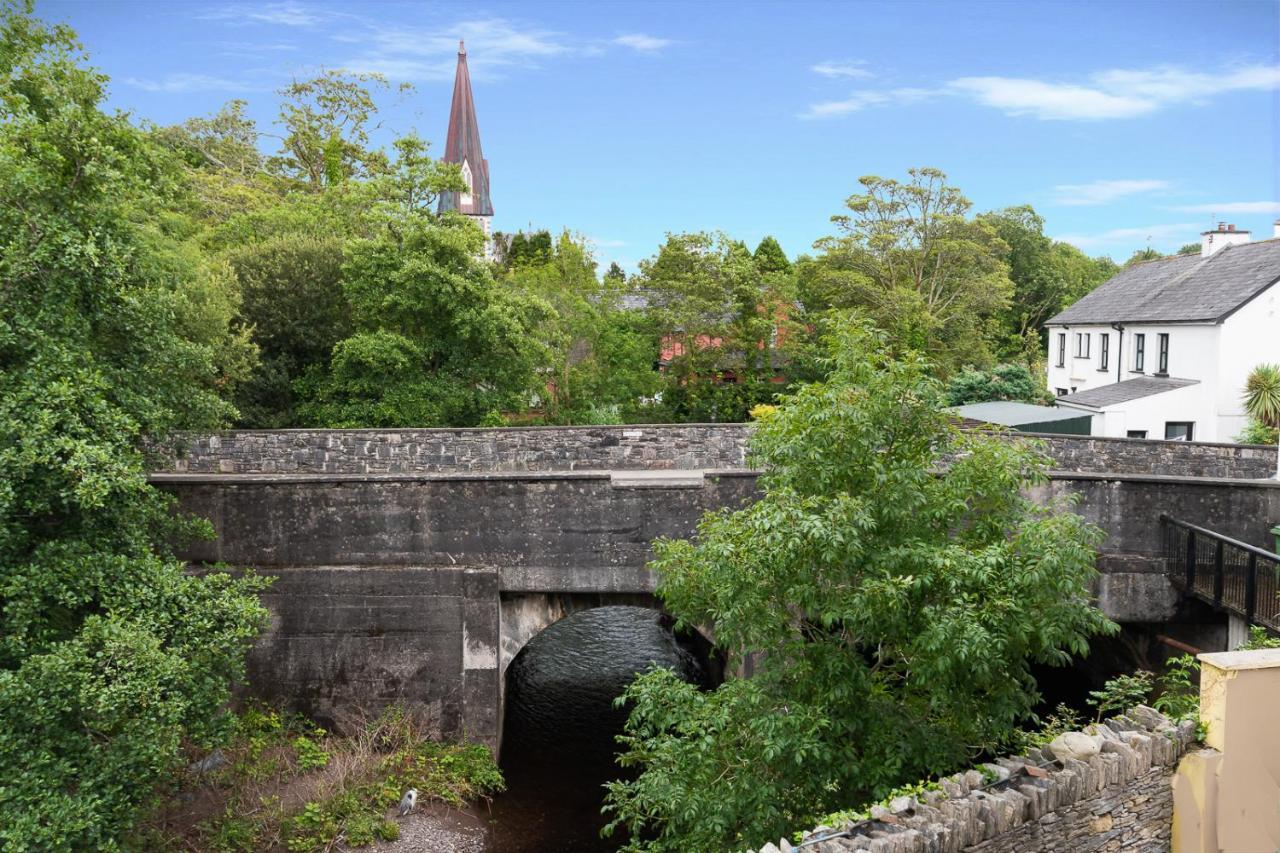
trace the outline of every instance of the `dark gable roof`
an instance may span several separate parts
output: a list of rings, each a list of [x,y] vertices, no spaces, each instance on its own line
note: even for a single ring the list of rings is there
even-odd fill
[[[1280,279],[1280,238],[1225,247],[1206,258],[1197,255],[1183,255],[1137,264],[1122,271],[1066,309],[1047,321],[1045,325],[1182,322],[1218,322]]]
[[[1101,408],[1197,384],[1198,380],[1183,379],[1167,377],[1141,377],[1106,385],[1057,398],[1059,403],[1080,405],[1092,408]]]

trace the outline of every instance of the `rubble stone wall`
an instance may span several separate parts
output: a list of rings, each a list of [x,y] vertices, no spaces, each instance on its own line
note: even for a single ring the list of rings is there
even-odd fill
[[[178,436],[172,447],[156,453],[153,468],[156,472],[345,474],[524,472],[594,470],[726,469],[746,467],[746,446],[751,427],[745,424],[660,425],[445,429],[244,430]],[[1265,480],[1276,472],[1276,447],[1036,434],[1054,460],[1057,471]]]
[[[1128,714],[1085,729],[1093,743],[1083,750],[1032,750],[1027,756],[1009,758],[940,780],[940,787],[917,798],[899,797],[885,806],[872,806],[868,820],[837,827],[818,827],[805,834],[802,842],[805,853],[840,853],[857,850],[872,853],[999,853],[1105,851],[1168,851],[1171,840],[1173,803],[1171,779],[1181,757],[1195,739],[1194,722],[1175,724],[1155,710],[1141,705]],[[789,853],[796,848],[786,839],[760,847],[760,853]]]

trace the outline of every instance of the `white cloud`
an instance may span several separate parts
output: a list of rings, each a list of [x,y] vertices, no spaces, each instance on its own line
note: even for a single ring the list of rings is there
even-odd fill
[[[125,82],[129,85],[151,92],[160,92],[173,94],[180,93],[212,91],[225,91],[230,92],[251,91],[257,88],[244,83],[217,76],[194,73],[175,73],[158,80],[145,78],[127,78]]]
[[[1280,65],[1250,65],[1211,73],[1192,71],[1174,66],[1160,66],[1148,69],[1114,69],[1093,73],[1082,82],[1054,82],[1036,79],[992,76],[959,78],[947,84],[952,91],[1012,115],[1029,115],[1046,120],[1094,120],[1137,117],[1177,103],[1207,103],[1212,97],[1230,92],[1280,88]]]
[[[585,239],[596,247],[601,249],[606,248],[621,248],[628,245],[627,241],[616,239],[602,238],[587,236]]]
[[[311,28],[337,17],[339,13],[308,7],[300,3],[289,1],[247,5],[229,5],[210,9],[197,17],[202,20],[216,20],[243,23],[256,23],[299,28]]]
[[[1099,180],[1086,184],[1057,185],[1053,188],[1057,194],[1056,203],[1069,206],[1100,205],[1106,204],[1127,196],[1164,190],[1169,187],[1168,182],[1161,180],[1144,180],[1123,179],[1119,180]]]
[[[1253,201],[1251,202],[1229,202],[1180,206],[1172,208],[1177,211],[1195,213],[1203,213],[1212,215],[1221,214],[1225,215],[1229,214],[1280,215],[1280,201]]]
[[[811,71],[825,77],[840,78],[857,78],[861,79],[870,78],[874,76],[871,72],[862,67],[866,63],[862,61],[831,61],[821,63],[811,66]]]
[[[1041,119],[1094,119],[1131,117],[1154,111],[1157,105],[1140,98],[1111,94],[1083,86],[1049,83],[1028,79],[993,77],[967,77],[951,81],[948,85],[959,94],[968,95],[981,104],[999,109],[1011,115],[1032,115]]]
[[[1215,72],[1194,71],[1168,64],[1144,69],[1111,69],[1092,73],[1079,80],[1057,81],[1020,77],[990,76],[965,76],[948,81],[940,89],[927,94],[946,94],[967,99],[1015,116],[1030,116],[1043,120],[1094,120],[1135,118],[1178,104],[1204,105],[1224,93],[1280,89],[1280,65],[1253,65],[1232,66]],[[848,99],[813,104],[801,117],[812,118],[846,115],[869,106],[904,100],[876,90],[855,91]],[[827,62],[812,66],[812,70],[827,77],[862,77],[871,75],[854,62]]]
[[[926,89],[904,87],[886,90],[859,90],[844,99],[811,104],[805,112],[798,115],[801,119],[823,119],[841,117],[866,108],[894,103],[911,103],[933,96],[934,92]]]
[[[612,43],[622,46],[628,47],[636,51],[649,53],[659,51],[673,44],[673,40],[637,33],[619,35]]]
[[[1118,228],[1095,234],[1075,234],[1057,235],[1055,239],[1069,243],[1087,251],[1109,248],[1139,248],[1150,243],[1169,245],[1189,242],[1198,236],[1203,227],[1194,223],[1174,223],[1153,225],[1137,228]]]
[[[453,78],[459,41],[466,41],[469,68],[476,77],[493,77],[503,68],[519,66],[535,66],[538,60],[573,53],[573,48],[559,33],[533,28],[524,28],[503,18],[486,18],[459,22],[448,27],[433,29],[394,27],[377,27],[360,42],[371,46],[371,51],[342,63],[345,69],[353,71],[376,71],[394,79],[409,80],[448,80]]]

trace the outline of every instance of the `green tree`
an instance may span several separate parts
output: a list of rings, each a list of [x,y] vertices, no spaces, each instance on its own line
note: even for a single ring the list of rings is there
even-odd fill
[[[349,73],[328,69],[312,79],[293,82],[279,91],[283,99],[278,122],[284,130],[281,153],[270,161],[271,167],[280,174],[300,182],[312,190],[334,185],[353,177],[366,177],[380,171],[386,164],[385,154],[369,147],[368,122],[378,109],[373,89],[385,90],[390,86],[382,75],[374,73]],[[399,88],[403,92],[413,88],[406,83]]]
[[[244,652],[266,615],[252,594],[261,584],[220,574],[190,577],[163,545],[176,531],[166,500],[146,483],[143,436],[161,438],[174,427],[215,427],[231,413],[215,392],[218,375],[209,343],[184,337],[179,318],[185,312],[169,258],[157,257],[148,219],[165,206],[168,187],[181,178],[163,153],[125,119],[99,111],[107,78],[85,67],[72,31],[35,20],[28,4],[0,6],[0,721],[0,847],[10,850],[119,850],[160,781],[176,766],[183,742],[208,743],[218,730],[233,680],[242,675]]]
[[[1201,243],[1196,242],[1184,244],[1184,245],[1178,249],[1177,254],[1180,255],[1199,255],[1202,249]]]
[[[1158,260],[1164,257],[1161,253],[1147,246],[1146,248],[1135,251],[1123,265],[1127,267],[1140,263],[1153,260]]]
[[[1024,355],[1031,364],[1040,359],[1046,340],[1044,326],[1046,320],[1091,291],[1118,271],[1116,265],[1106,258],[1092,259],[1070,244],[1053,241],[1043,233],[1044,220],[1030,206],[1021,205],[979,215],[978,219],[993,229],[995,233],[1009,248],[1004,257],[1009,267],[1009,277],[1013,284],[1013,293],[1003,320],[1008,343],[1003,346],[1005,356]],[[1022,341],[1032,340],[1032,347],[1024,347]]]
[[[1280,430],[1280,365],[1272,364],[1260,364],[1253,369],[1246,379],[1244,401],[1246,411],[1251,420],[1266,428]],[[1278,462],[1277,479],[1280,479],[1280,462]]]
[[[783,273],[764,274],[745,245],[718,233],[670,234],[655,258],[641,262],[639,274],[629,284],[647,299],[646,315],[666,361],[662,399],[668,417],[680,421],[746,421],[748,409],[759,403],[771,401],[780,388],[772,381],[781,371],[783,356],[778,346],[791,320],[785,309],[792,301],[790,275]]]
[[[242,425],[258,428],[283,428],[299,426],[295,383],[310,371],[315,376],[327,373],[333,347],[352,332],[350,312],[342,286],[343,243],[339,238],[284,235],[234,250],[227,257],[243,293],[241,315],[261,352],[261,362],[250,380],[239,389],[236,399]]]
[[[631,711],[622,737],[622,765],[640,771],[634,779],[609,784],[606,808],[636,850],[718,850],[754,847],[831,810],[881,796],[899,784],[954,768],[1005,741],[1038,700],[1030,663],[1062,664],[1087,653],[1089,637],[1115,628],[1089,601],[1100,531],[1066,509],[1034,505],[1022,490],[1045,479],[1050,460],[1033,444],[962,433],[950,424],[928,364],[917,357],[889,358],[882,333],[847,323],[837,327],[829,343],[833,365],[829,381],[804,386],[760,422],[752,441],[752,463],[762,468],[763,497],[743,510],[710,513],[692,541],[660,541],[655,548],[659,595],[680,626],[708,628],[732,664],[765,649],[751,677],[730,680],[706,693],[660,669],[641,675],[625,692]]]
[[[954,406],[991,401],[1016,401],[1041,404],[1053,401],[1042,376],[1033,375],[1025,364],[1000,364],[988,371],[984,371],[968,368],[953,376],[947,384],[946,393],[948,405]]]
[[[791,270],[792,265],[775,238],[771,236],[765,236],[759,243],[753,254],[757,268],[764,273],[785,273]]]
[[[333,347],[330,373],[318,381],[299,411],[305,423],[327,427],[476,426],[489,412],[525,407],[535,387],[534,368],[546,360],[533,333],[551,311],[546,303],[501,288],[494,280],[488,265],[479,259],[484,237],[476,226],[452,215],[441,221],[423,209],[417,219],[406,218],[375,237],[352,241],[347,248],[342,281],[356,332]]]
[[[557,423],[580,423],[614,415],[619,419],[635,416],[641,397],[654,394],[660,378],[654,369],[655,343],[651,335],[636,326],[622,309],[625,281],[607,277],[602,281],[596,280],[596,264],[585,244],[565,231],[550,248],[542,248],[540,235],[525,243],[536,249],[507,260],[512,266],[502,283],[508,288],[546,303],[552,311],[533,333],[538,336],[548,360],[537,369],[547,381],[540,393],[548,420]]]
[[[864,192],[850,196],[845,203],[849,213],[831,217],[841,233],[817,241],[820,256],[799,265],[801,299],[812,319],[831,309],[859,309],[903,345],[927,353],[945,375],[966,364],[989,365],[1003,337],[1000,320],[1009,307],[1013,290],[1004,256],[1009,249],[989,222],[966,218],[971,203],[934,168],[910,169],[908,183],[869,175],[860,179]]]

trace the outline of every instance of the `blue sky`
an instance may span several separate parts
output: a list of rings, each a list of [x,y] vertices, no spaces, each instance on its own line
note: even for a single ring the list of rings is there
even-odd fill
[[[411,128],[442,147],[459,37],[466,39],[485,154],[490,162],[496,229],[568,228],[594,240],[599,260],[631,267],[654,252],[667,231],[721,229],[752,244],[772,232],[791,256],[809,250],[865,174],[901,177],[916,164],[941,167],[981,210],[1029,202],[1045,217],[1050,235],[1120,260],[1146,245],[1168,252],[1197,237],[1216,217],[1267,238],[1280,211],[1280,2],[1134,2],[588,3],[127,2],[44,0],[36,12],[76,28],[95,63],[112,77],[110,104],[162,124],[211,113],[230,98],[244,98],[265,131],[276,114],[275,88],[324,67],[372,71],[415,84],[416,92],[385,110],[380,142]]]

